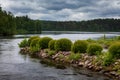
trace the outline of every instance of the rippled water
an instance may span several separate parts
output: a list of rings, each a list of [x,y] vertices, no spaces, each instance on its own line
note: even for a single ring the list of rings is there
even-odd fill
[[[18,47],[18,43],[22,40],[24,39],[20,37],[26,36],[28,37],[32,35],[17,35],[13,38],[1,38],[0,41],[0,80],[110,80],[109,78],[101,74],[90,71],[86,69],[81,68],[79,69],[71,68],[71,67],[64,69],[57,69],[54,67],[46,66],[46,64],[41,64],[39,59],[35,59],[31,58],[28,56],[19,54],[19,50],[20,50]],[[40,36],[46,36],[51,36],[51,37],[56,39],[64,37],[70,38],[71,40],[75,40],[79,39],[79,37],[81,37],[80,39],[82,39],[81,35],[82,36],[86,36],[85,35],[79,34],[79,36],[75,35],[77,34],[72,35],[74,34],[65,35],[67,34],[53,35],[48,34],[46,35],[45,34]],[[88,36],[92,36],[91,34],[87,35]],[[98,36],[100,37],[99,34]],[[74,36],[74,39],[73,38]]]

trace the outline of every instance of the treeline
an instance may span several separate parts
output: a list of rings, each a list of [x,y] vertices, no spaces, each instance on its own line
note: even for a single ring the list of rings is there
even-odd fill
[[[93,19],[95,20],[81,21],[42,21],[41,25],[43,26],[41,26],[43,31],[82,31],[97,32],[104,32],[108,31],[115,32],[119,32],[120,30],[120,19]]]
[[[3,10],[2,11],[2,7],[0,7],[0,35],[5,36],[17,34],[32,34],[41,33],[41,21],[37,20],[33,20],[29,18],[27,17],[29,16],[21,16],[17,17],[19,16],[15,17],[11,12],[7,12]]]
[[[9,12],[3,11],[1,7],[0,8],[0,35],[12,35],[16,33],[16,28],[15,19],[11,12]]]
[[[17,34],[36,34],[41,33],[41,21],[37,20],[33,20],[29,18],[27,17],[29,16],[24,16],[18,17],[18,15],[15,19],[16,23],[17,28],[16,26]]]

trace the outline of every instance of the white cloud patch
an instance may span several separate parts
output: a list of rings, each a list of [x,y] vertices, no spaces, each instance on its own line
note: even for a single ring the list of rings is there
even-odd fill
[[[31,18],[33,19],[50,20],[64,21],[67,20],[74,20],[78,21],[81,20],[85,20],[99,18],[120,18],[120,1],[118,0],[0,0],[0,3],[3,9],[9,11],[10,11],[16,16],[20,16],[27,15]]]

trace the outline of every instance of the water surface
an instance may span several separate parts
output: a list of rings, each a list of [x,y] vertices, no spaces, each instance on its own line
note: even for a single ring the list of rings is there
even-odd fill
[[[21,37],[29,37],[33,35],[16,35],[12,38],[2,37],[0,40],[0,80],[109,80],[111,79],[99,73],[96,73],[86,69],[82,68],[78,69],[69,67],[70,68],[62,69],[56,69],[53,65],[52,67],[48,66],[45,65],[47,64],[41,64],[39,59],[30,58],[29,56],[25,55],[23,55],[19,54],[20,48],[19,50],[18,44],[23,38]],[[96,34],[92,36],[92,34],[85,34],[87,35],[79,34],[59,34],[55,35],[51,34],[41,34],[43,35],[38,35],[42,37],[45,36],[49,36],[55,39],[64,38],[68,38],[74,41],[74,40],[81,39],[86,39],[90,37],[95,38],[99,36],[100,37],[103,35],[101,34]]]

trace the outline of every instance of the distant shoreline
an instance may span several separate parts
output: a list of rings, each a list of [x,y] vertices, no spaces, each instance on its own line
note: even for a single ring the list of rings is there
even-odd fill
[[[100,33],[105,34],[107,33],[112,34],[120,34],[120,32],[93,32],[81,31],[41,31],[41,34],[48,33],[61,33],[74,34],[102,34]]]

